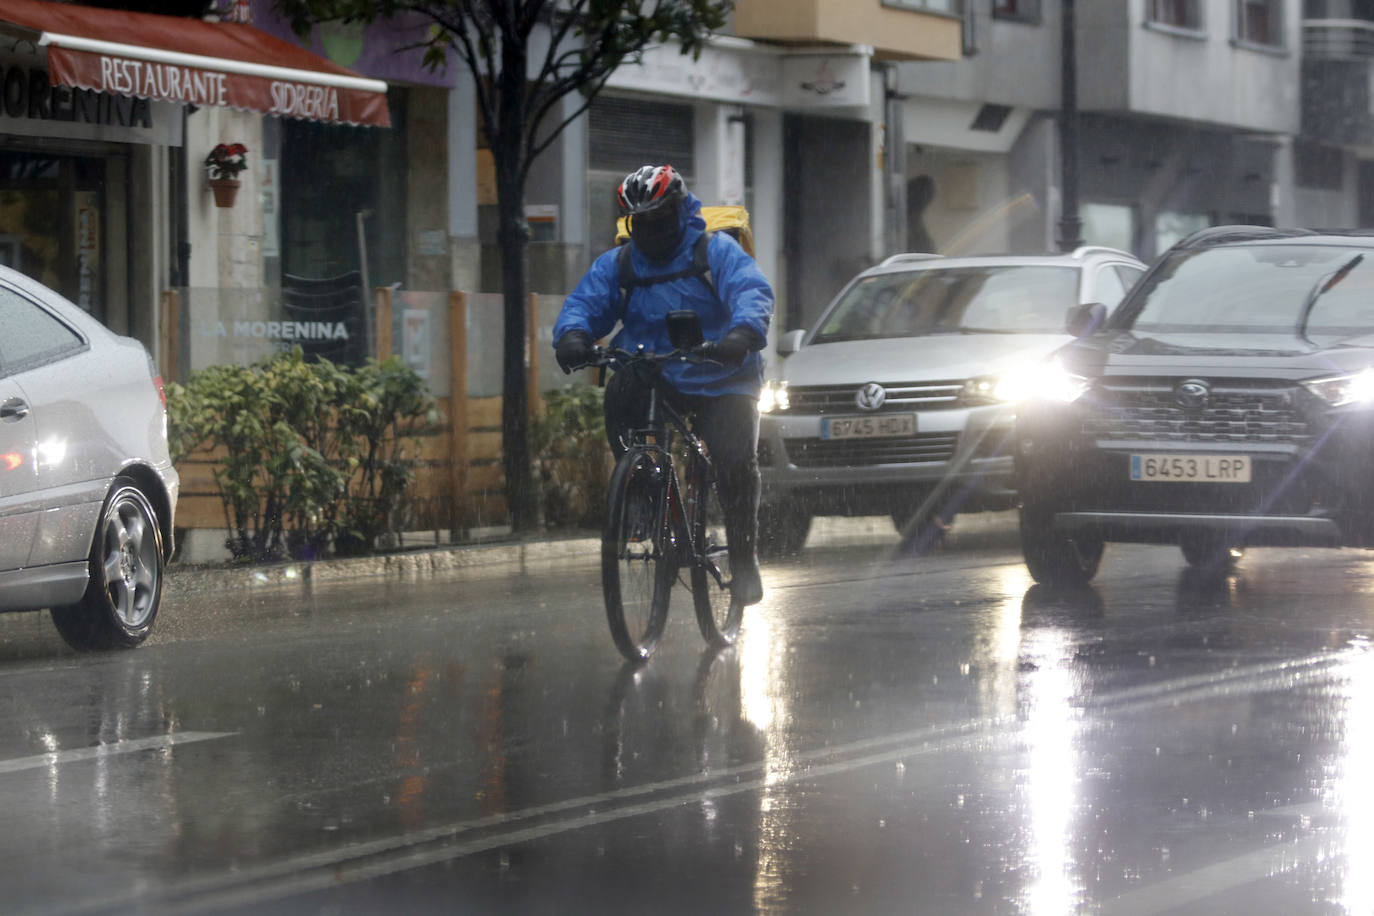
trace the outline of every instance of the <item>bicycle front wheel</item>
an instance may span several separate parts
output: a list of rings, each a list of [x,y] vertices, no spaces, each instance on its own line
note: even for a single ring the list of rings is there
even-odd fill
[[[620,458],[610,480],[606,521],[602,538],[602,582],[608,624],[617,649],[630,661],[639,662],[651,656],[665,628],[671,590],[676,573],[671,530],[666,511],[667,477],[656,456],[644,450],[631,450]]]
[[[721,647],[731,645],[736,639],[742,618],[743,606],[733,596],[731,586],[731,571],[723,511],[714,481],[710,479],[707,464],[694,461],[689,484],[693,506],[692,529],[696,553],[691,571],[691,581],[695,611],[702,636],[710,644]]]

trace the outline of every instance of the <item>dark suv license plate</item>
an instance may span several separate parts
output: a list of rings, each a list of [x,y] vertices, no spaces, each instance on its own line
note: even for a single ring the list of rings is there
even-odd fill
[[[1188,456],[1172,454],[1131,454],[1130,459],[1130,479],[1136,481],[1163,482],[1249,483],[1251,479],[1251,467],[1249,455],[1206,455]]]

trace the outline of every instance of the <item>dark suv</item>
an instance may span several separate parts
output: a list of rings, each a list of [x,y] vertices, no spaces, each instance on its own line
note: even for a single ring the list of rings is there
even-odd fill
[[[1078,585],[1093,578],[1107,541],[1178,544],[1189,564],[1223,567],[1246,545],[1374,546],[1374,243],[1374,234],[1230,226],[1200,231],[1174,246],[1153,266],[1109,319],[1094,306],[1078,306],[1069,320],[1082,334],[1026,378],[1013,438],[1023,554],[1033,579],[1053,585]]]

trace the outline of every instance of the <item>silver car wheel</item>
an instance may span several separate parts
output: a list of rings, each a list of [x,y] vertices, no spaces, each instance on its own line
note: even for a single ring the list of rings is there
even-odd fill
[[[144,626],[156,607],[160,583],[159,542],[152,509],[143,494],[135,488],[125,488],[118,492],[108,508],[102,522],[101,530],[103,587],[113,611],[127,628],[134,629]]]

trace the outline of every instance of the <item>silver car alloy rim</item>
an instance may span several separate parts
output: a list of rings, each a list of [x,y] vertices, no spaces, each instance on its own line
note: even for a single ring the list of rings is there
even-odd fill
[[[158,586],[158,536],[151,522],[151,513],[142,495],[136,491],[123,491],[105,514],[102,536],[103,571],[105,591],[115,613],[124,625],[131,629],[141,627],[148,619],[155,605]]]

